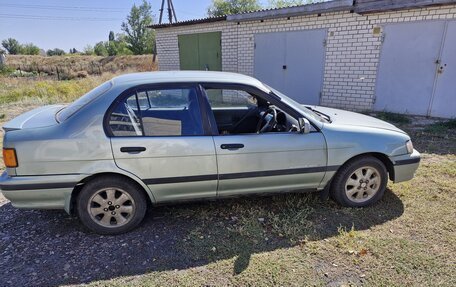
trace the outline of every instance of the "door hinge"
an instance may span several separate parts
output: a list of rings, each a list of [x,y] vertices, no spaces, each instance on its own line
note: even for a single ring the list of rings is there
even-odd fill
[[[254,44],[254,48],[255,50],[257,46],[255,42]]]
[[[323,47],[326,47],[327,45],[327,39],[324,39],[323,42]]]
[[[384,43],[386,36],[387,35],[383,32],[381,37],[380,40],[382,44]]]

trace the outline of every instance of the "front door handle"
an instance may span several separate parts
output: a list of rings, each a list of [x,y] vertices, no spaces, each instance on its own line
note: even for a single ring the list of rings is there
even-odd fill
[[[120,151],[126,153],[140,153],[146,151],[146,148],[144,147],[121,147]]]
[[[242,144],[236,143],[234,144],[223,144],[220,146],[222,150],[223,149],[234,150],[244,148],[244,145]]]

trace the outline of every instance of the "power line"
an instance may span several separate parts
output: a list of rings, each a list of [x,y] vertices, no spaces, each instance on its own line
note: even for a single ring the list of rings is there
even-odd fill
[[[18,8],[35,9],[56,10],[72,10],[96,12],[123,12],[129,8],[108,8],[104,7],[74,6],[64,6],[46,5],[42,5],[22,4],[18,4],[0,3],[0,6],[5,7]]]
[[[120,21],[124,19],[116,18],[108,18],[86,17],[70,17],[48,16],[30,15],[20,14],[0,14],[0,17],[5,18],[19,19],[32,20],[50,20],[71,21]]]

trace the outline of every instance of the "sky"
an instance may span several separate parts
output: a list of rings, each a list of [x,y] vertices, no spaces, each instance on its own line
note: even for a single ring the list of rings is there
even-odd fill
[[[121,24],[126,18],[133,4],[140,4],[143,0],[21,0],[0,0],[0,41],[7,38],[15,38],[21,43],[32,43],[43,49],[61,48],[68,52],[69,48],[75,48],[80,51],[88,44],[93,46],[96,42],[108,40],[108,35],[111,30],[117,33],[121,32]],[[173,0],[178,21],[206,17],[207,8],[212,0]],[[156,21],[158,21],[161,0],[150,0]]]

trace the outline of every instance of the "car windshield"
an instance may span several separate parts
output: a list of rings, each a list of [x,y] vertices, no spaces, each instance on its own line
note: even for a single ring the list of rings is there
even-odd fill
[[[83,107],[97,98],[106,92],[110,89],[112,85],[111,81],[108,81],[90,91],[89,92],[61,110],[57,113],[56,118],[58,122],[62,122],[66,120]]]
[[[302,111],[308,116],[317,121],[325,123],[330,121],[329,116],[326,120],[325,115],[321,115],[319,114],[315,111],[310,108],[307,108],[306,106],[299,103],[288,97],[279,91],[269,86],[265,85],[266,87],[272,91],[272,93],[279,97],[285,102],[289,105]]]

